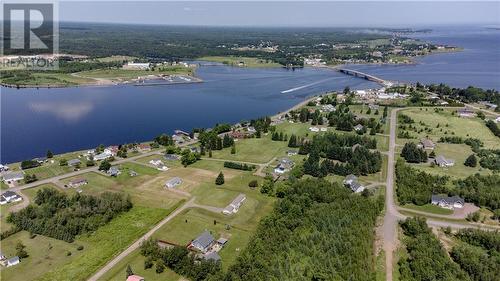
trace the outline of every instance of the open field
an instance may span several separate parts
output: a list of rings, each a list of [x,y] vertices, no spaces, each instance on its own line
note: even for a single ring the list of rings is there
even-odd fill
[[[270,61],[263,60],[258,58],[245,57],[225,56],[208,56],[204,57],[198,58],[199,60],[222,63],[227,65],[236,66],[240,66],[238,63],[243,62],[242,67],[255,67],[253,68],[262,67],[280,67],[281,65],[277,63]]]
[[[404,114],[415,120],[415,125],[419,128],[424,128],[418,122],[422,122],[432,130],[432,132],[425,132],[418,133],[410,131],[410,134],[417,137],[412,141],[418,141],[426,136],[427,136],[436,142],[440,137],[449,136],[456,136],[464,138],[476,138],[482,140],[484,143],[485,148],[500,149],[500,143],[497,137],[485,126],[484,121],[478,118],[461,118],[451,113],[456,112],[456,109],[444,109],[443,111],[435,112],[433,108],[411,108],[413,109],[403,110],[398,114]],[[409,140],[399,139],[397,141],[398,144],[403,144]],[[436,128],[439,123],[440,127]]]
[[[134,59],[138,59],[136,57],[128,56],[116,55],[112,55],[114,56],[111,56],[99,58],[97,60],[101,62],[106,62],[123,61],[128,61],[132,62]]]
[[[270,134],[267,136],[262,136],[262,138],[252,138],[239,140],[235,142],[236,150],[236,154],[231,154],[231,148],[226,148],[219,151],[212,151],[213,158],[222,159],[232,161],[243,161],[257,163],[265,163],[269,161],[274,157],[284,155],[284,152],[289,149],[287,146],[288,142],[282,141],[272,141]]]
[[[2,272],[2,279],[26,281],[35,279],[44,280],[84,280],[113,256],[120,252],[144,233],[175,208],[168,210],[163,209],[134,206],[131,210],[119,216],[90,235],[84,235],[77,237],[76,242],[70,243],[38,235],[34,239],[30,238],[28,233],[24,231],[15,234],[1,242],[2,250],[11,254],[16,242],[20,241],[27,246],[26,250],[30,256],[17,265]],[[77,252],[76,248],[80,245],[84,246],[83,250]],[[15,274],[21,270],[24,274]],[[66,255],[70,250],[71,256]]]
[[[177,74],[192,75],[194,72],[192,68],[188,68],[183,66],[166,66],[164,67],[159,67],[155,70],[146,70],[124,69],[120,68],[116,69],[102,69],[79,72],[77,74],[78,78],[79,77],[95,79],[107,79],[116,82],[120,82],[128,80],[135,79],[140,76],[154,75],[163,74],[171,75],[172,74]]]
[[[411,204],[408,204],[401,207],[424,212],[441,215],[451,215],[453,214],[453,210],[442,208],[434,205],[428,204],[420,206],[415,205]]]

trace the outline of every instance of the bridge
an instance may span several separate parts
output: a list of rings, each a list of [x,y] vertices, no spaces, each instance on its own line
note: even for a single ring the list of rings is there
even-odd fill
[[[351,75],[352,76],[361,78],[370,81],[378,83],[384,86],[391,86],[393,83],[389,81],[363,72],[349,69],[341,68],[342,69],[338,69],[338,71],[347,75]]]

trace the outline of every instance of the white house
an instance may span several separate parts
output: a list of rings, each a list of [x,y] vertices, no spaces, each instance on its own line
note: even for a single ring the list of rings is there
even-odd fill
[[[309,127],[309,130],[312,132],[318,132],[321,130],[317,127]]]
[[[444,156],[440,155],[438,155],[435,159],[435,164],[436,164],[440,167],[451,167],[455,165],[454,160],[450,159],[446,159]]]
[[[290,171],[294,164],[295,163],[291,160],[287,158],[284,158],[280,160],[279,164],[275,167],[274,172],[275,173],[279,174],[283,174],[289,171]]]
[[[132,69],[136,69],[145,70],[150,68],[151,64],[149,63],[139,63],[129,62],[123,67],[125,68]]]
[[[346,177],[343,182],[344,185],[350,188],[353,192],[358,193],[362,192],[365,188],[365,187],[358,182],[358,178],[355,175],[351,174],[347,176]]]
[[[181,184],[182,184],[182,179],[178,177],[173,177],[175,178],[172,178],[165,183],[165,186],[168,188],[173,188]]]
[[[237,213],[242,204],[246,199],[246,195],[242,193],[241,193],[222,211],[224,214],[229,215],[235,213]]]
[[[6,263],[6,267],[8,267],[16,265],[20,263],[20,258],[18,256],[14,256],[14,257],[7,259]]]
[[[8,171],[9,169],[10,168],[6,165],[4,165],[0,164],[0,172]]]
[[[463,198],[456,196],[451,197],[438,195],[432,195],[431,198],[431,204],[439,206],[443,208],[451,209],[460,208],[458,209],[463,208],[465,203]]]
[[[359,124],[355,126],[354,127],[355,132],[356,131],[360,131],[363,130],[364,126],[363,128],[363,125]]]
[[[94,156],[94,160],[98,161],[107,159],[111,157],[112,155],[111,151],[107,150],[103,150],[105,151],[99,154]]]
[[[8,183],[8,184],[16,182],[24,179],[24,173],[21,171],[16,172],[12,171],[12,172],[7,173],[3,175],[3,178],[4,182]]]

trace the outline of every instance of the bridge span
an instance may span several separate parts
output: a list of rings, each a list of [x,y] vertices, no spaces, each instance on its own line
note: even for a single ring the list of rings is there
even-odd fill
[[[366,73],[360,71],[343,68],[339,68],[338,71],[347,75],[351,75],[352,76],[361,78],[370,81],[378,83],[384,86],[390,86],[393,84],[392,82]]]

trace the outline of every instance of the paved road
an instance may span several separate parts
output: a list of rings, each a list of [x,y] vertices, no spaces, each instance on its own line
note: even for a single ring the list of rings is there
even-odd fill
[[[394,179],[395,157],[396,140],[397,112],[405,108],[398,108],[391,111],[390,122],[390,134],[388,160],[385,202],[386,204],[386,212],[384,217],[383,230],[383,247],[386,257],[386,281],[392,281],[393,265],[393,253],[398,244],[397,229],[398,220],[403,220],[407,217],[399,212],[399,210],[404,210],[404,208],[398,207],[394,200]],[[470,228],[473,227],[480,228],[484,230],[498,230],[500,227],[495,226],[491,226],[475,223],[452,222],[433,218],[427,218],[427,225],[434,227],[450,227],[456,229]],[[420,215],[439,217],[443,219],[450,218],[448,217],[431,214],[427,214],[424,212],[419,212]]]
[[[142,242],[148,239],[158,230],[164,225],[170,221],[182,212],[187,209],[192,208],[198,208],[207,210],[212,212],[219,213],[224,209],[211,206],[201,205],[194,203],[196,198],[197,197],[192,197],[192,198],[179,208],[178,208],[168,216],[165,218],[145,234],[117,256],[109,262],[91,277],[87,281],[96,281],[112,268],[117,265],[120,261],[137,249],[139,248]]]

